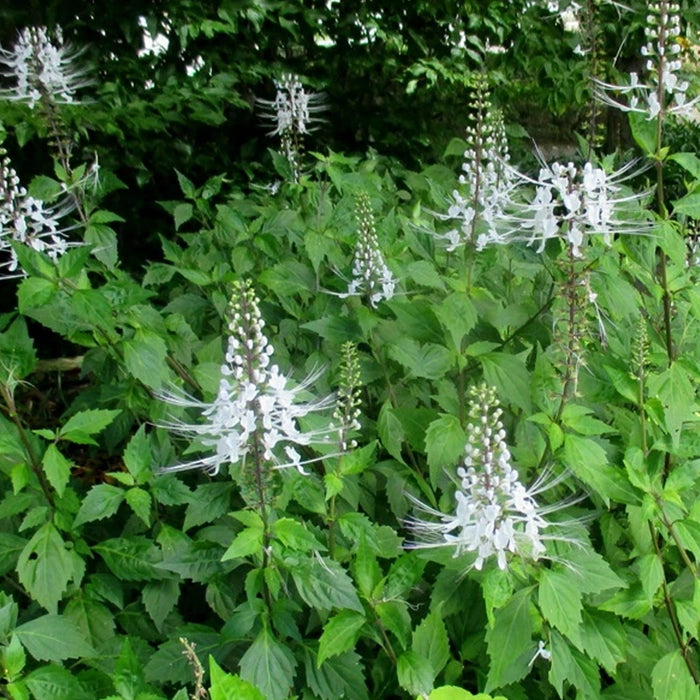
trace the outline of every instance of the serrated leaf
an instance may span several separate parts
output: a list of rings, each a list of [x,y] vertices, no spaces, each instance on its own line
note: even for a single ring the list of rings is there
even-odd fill
[[[125,466],[134,479],[137,484],[143,484],[151,474],[151,454],[150,443],[145,430],[145,425],[142,425],[130,440],[123,453],[123,458]]]
[[[323,700],[336,700],[341,697],[350,700],[369,700],[367,685],[363,673],[363,667],[360,656],[354,652],[348,652],[326,660],[321,666],[317,667],[313,655],[306,651],[304,659],[307,683],[313,692]]]
[[[52,523],[45,523],[34,535],[26,545],[19,556],[17,567],[19,581],[37,602],[51,613],[55,613],[60,600],[75,572],[73,558],[60,534]]]
[[[42,467],[47,479],[60,498],[63,496],[66,487],[70,479],[70,474],[72,465],[71,461],[65,458],[55,444],[50,444],[47,448],[42,458]]]
[[[63,667],[52,665],[45,665],[31,672],[24,680],[34,698],[45,700],[92,700],[91,696],[72,673]]]
[[[329,610],[334,608],[354,610],[361,613],[363,609],[351,579],[345,570],[336,561],[318,556],[312,558],[304,559],[291,568],[292,576],[302,599],[311,607],[321,610]]]
[[[580,631],[581,649],[590,657],[596,660],[613,677],[616,667],[626,659],[627,641],[625,630],[620,621],[614,615],[594,610],[583,609],[582,624]]]
[[[90,489],[80,505],[80,509],[73,522],[73,527],[78,527],[83,524],[109,517],[115,514],[124,499],[124,490],[110,484],[98,484]]]
[[[261,553],[263,544],[263,530],[261,526],[260,528],[245,528],[236,535],[232,543],[221,557],[221,561],[225,561],[237,558],[241,558]]]
[[[560,697],[564,697],[564,682],[571,684],[580,692],[580,698],[600,698],[600,689],[599,670],[594,661],[586,657],[568,644],[555,630],[550,633],[551,655],[551,665],[549,675],[549,680],[557,690]]]
[[[142,599],[146,610],[156,626],[161,631],[163,623],[170,612],[174,609],[180,594],[180,585],[178,581],[173,579],[158,581],[150,581],[143,586],[142,595]]]
[[[31,373],[36,365],[37,359],[32,339],[29,335],[24,317],[17,317],[0,336],[0,380],[4,383],[14,380],[21,380]]]
[[[189,496],[183,527],[183,531],[187,531],[193,527],[214,521],[226,513],[231,509],[231,496],[232,484],[212,483],[208,484],[200,484]]]
[[[105,540],[92,548],[103,558],[109,568],[117,578],[127,581],[139,581],[158,580],[172,576],[155,566],[163,559],[158,549],[149,539],[139,536],[131,536]]]
[[[135,487],[128,490],[125,495],[125,501],[139,518],[148,526],[150,526],[151,504],[151,497],[149,493],[143,489]]]
[[[408,611],[406,602],[401,600],[387,600],[385,595],[385,599],[373,606],[375,612],[386,629],[392,633],[398,640],[402,648],[406,648],[410,645],[411,627],[411,619]]]
[[[74,624],[81,632],[85,641],[89,643],[92,647],[97,648],[108,640],[112,639],[114,635],[115,625],[114,617],[108,608],[101,603],[88,597],[81,592],[70,600],[66,606],[63,613],[64,618]]]
[[[432,677],[433,681],[450,659],[449,639],[445,625],[439,610],[435,609],[426,616],[413,632],[412,649],[430,662],[433,673]]]
[[[446,469],[453,469],[463,456],[467,439],[459,421],[457,417],[447,414],[443,414],[438,418],[431,422],[427,429],[425,437],[427,462],[429,467],[431,483],[435,489],[444,481],[444,473]]]
[[[307,528],[304,524],[291,518],[281,518],[273,523],[272,529],[274,537],[291,550],[304,552],[313,551],[326,551],[326,546],[319,541]]]
[[[350,610],[344,610],[331,617],[325,624],[320,638],[317,659],[317,667],[321,666],[326,659],[352,650],[359,636],[359,632],[366,622],[364,615]]]
[[[651,675],[652,687],[656,700],[696,700],[698,696],[698,688],[688,670],[680,649],[676,649],[662,657],[653,668]]]
[[[357,549],[352,564],[352,571],[360,593],[368,600],[382,577],[382,573],[373,549],[369,545],[367,536],[363,534],[360,538]]]
[[[80,444],[90,444],[95,445],[98,443],[91,436],[102,431],[105,428],[121,413],[121,410],[93,409],[89,409],[80,412],[72,416],[59,431],[58,435],[60,439]]]
[[[581,623],[581,614],[582,608],[581,593],[575,585],[576,578],[570,574],[549,569],[543,569],[540,576],[538,600],[540,608],[545,619],[551,624],[574,641],[578,641],[578,630]]]
[[[5,679],[11,682],[17,679],[20,675],[26,664],[26,654],[17,634],[13,634],[10,640],[9,644],[5,644],[0,651],[0,663],[2,663],[3,675]],[[1,636],[5,637],[4,632]]]
[[[259,689],[267,700],[286,700],[292,685],[295,673],[296,662],[290,650],[275,639],[267,628],[263,628],[251,645],[240,660],[240,674],[243,679],[251,683]]]
[[[431,379],[440,379],[449,371],[453,363],[452,354],[445,347],[432,343],[421,345],[414,339],[406,337],[395,343],[390,343],[387,348],[389,356],[405,367],[413,376]]]
[[[399,462],[403,462],[403,458],[401,455],[401,447],[405,438],[402,424],[396,415],[391,404],[387,401],[382,407],[379,413],[377,428],[378,434],[383,445],[387,452]]]
[[[485,382],[496,388],[501,399],[520,408],[528,414],[531,410],[530,387],[530,376],[525,365],[525,353],[517,356],[499,352],[481,354],[478,359],[482,364]]]
[[[146,685],[143,667],[136,655],[132,649],[130,641],[127,637],[123,642],[119,656],[116,661],[115,667],[111,676],[115,689],[121,698],[127,698],[137,700],[137,696],[146,689]]]
[[[413,695],[424,695],[431,691],[433,686],[433,670],[429,661],[424,657],[412,650],[408,650],[400,655],[397,661],[397,675],[400,686]]]
[[[493,627],[487,630],[486,636],[487,648],[491,662],[485,692],[489,692],[494,689],[516,681],[525,676],[529,669],[532,628],[532,622],[530,611],[532,588],[526,588],[515,593],[507,605],[495,612]]]
[[[137,329],[133,338],[126,339],[123,343],[123,350],[126,367],[133,376],[147,386],[158,389],[167,379],[168,375],[167,364],[167,348],[163,339],[154,332],[143,329]]]
[[[32,620],[17,627],[15,632],[26,649],[34,658],[40,661],[61,661],[65,659],[90,657],[95,655],[95,650],[87,643],[78,627],[60,615],[48,614]]]
[[[264,695],[254,686],[234,674],[229,674],[222,670],[214,658],[210,655],[209,660],[210,683],[209,696],[210,700],[258,700],[266,700]]]
[[[477,311],[466,293],[462,292],[453,292],[444,299],[434,310],[437,317],[450,335],[454,350],[460,354],[463,338],[474,328],[478,319]]]

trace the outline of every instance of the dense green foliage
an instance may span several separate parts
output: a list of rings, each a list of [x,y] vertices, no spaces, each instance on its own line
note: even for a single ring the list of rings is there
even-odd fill
[[[564,30],[559,14],[532,2],[317,2],[164,2],[76,3],[48,0],[39,7],[0,9],[1,47],[9,49],[24,26],[61,27],[95,82],[79,91],[82,103],[62,105],[43,93],[34,106],[0,97],[0,140],[20,180],[37,200],[69,203],[66,236],[79,243],[55,258],[17,240],[0,247],[1,266],[13,255],[22,274],[0,280],[0,696],[20,700],[137,700],[335,698],[585,698],[687,700],[697,697],[700,678],[700,286],[700,125],[675,119],[670,103],[650,118],[621,112],[593,100],[593,79],[620,85],[637,62],[648,14],[642,2],[626,13],[607,2],[584,2],[590,34]],[[212,454],[213,441],[182,426],[208,422],[221,392],[222,366],[233,368],[231,337],[252,332],[234,313],[254,306],[295,402],[334,399],[294,418],[301,433],[321,435],[320,444],[293,440],[306,463],[296,469],[294,454],[262,446],[270,425],[255,424],[240,461],[218,460],[218,472],[164,470]],[[473,445],[484,436],[477,420],[488,384],[504,412],[492,421],[522,484],[550,484],[526,492],[537,503],[546,554],[537,556],[536,536],[511,540],[498,558],[469,547],[423,547],[420,534],[455,515]],[[628,172],[610,191],[623,201],[622,228],[574,238],[575,216],[544,241],[536,238],[527,206],[543,181],[529,136],[544,159],[590,163],[597,173]],[[478,227],[461,247],[447,245],[459,197],[477,203],[479,186],[459,181],[464,155],[491,125],[492,106],[502,112],[512,159],[531,179],[509,189],[507,245],[483,245],[489,202],[476,204]],[[325,105],[313,133],[295,134],[299,169],[285,155],[285,132],[271,136],[260,100],[274,100],[276,79],[294,73]],[[678,53],[689,99],[698,93],[698,8],[686,2]],[[378,287],[348,296],[348,283],[356,276],[363,257],[386,265]],[[144,31],[169,40],[163,52],[144,50]],[[0,241],[9,241],[18,223],[4,218]],[[0,206],[12,206],[5,174]]]

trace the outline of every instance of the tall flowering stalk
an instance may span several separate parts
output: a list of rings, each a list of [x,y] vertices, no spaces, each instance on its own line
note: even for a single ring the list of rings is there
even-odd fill
[[[323,94],[311,93],[305,90],[298,76],[292,74],[282,75],[280,80],[275,81],[276,95],[274,100],[257,99],[258,104],[263,108],[262,117],[274,127],[269,133],[280,138],[282,150],[290,165],[293,180],[297,182],[300,172],[304,138],[313,128],[314,123],[319,121],[318,114],[326,109]]]
[[[371,307],[375,308],[380,301],[390,299],[394,296],[397,280],[387,266],[380,248],[376,232],[376,224],[369,196],[365,191],[357,195],[356,210],[356,218],[358,226],[357,239],[353,258],[352,277],[348,285],[347,293],[338,294],[342,297],[358,296],[366,298]]]
[[[461,174],[459,178],[460,188],[453,191],[451,203],[446,214],[439,217],[455,222],[458,226],[441,236],[447,244],[446,251],[451,252],[465,246],[472,249],[481,250],[491,243],[504,242],[499,226],[500,219],[509,203],[514,182],[509,164],[510,156],[501,112],[490,108],[486,77],[478,76],[476,84],[475,94],[471,107],[472,122],[466,129],[468,147],[465,151]]]
[[[494,389],[483,384],[470,390],[470,405],[468,414],[467,437],[462,464],[457,468],[454,507],[449,513],[443,513],[415,500],[418,512],[430,516],[430,521],[415,516],[406,523],[417,539],[408,546],[415,548],[447,547],[453,549],[455,558],[467,552],[474,554],[473,567],[480,571],[488,560],[495,559],[498,567],[504,571],[513,557],[535,561],[546,555],[546,539],[561,538],[546,532],[554,526],[544,516],[568,505],[564,503],[541,507],[536,500],[538,494],[558,483],[560,478],[547,483],[545,478],[538,479],[532,487],[526,488],[520,480],[517,470],[513,466],[501,417],[503,412],[498,403]]]
[[[20,268],[16,252],[12,244],[22,244],[46,254],[55,262],[63,255],[71,244],[65,235],[66,227],[61,228],[60,219],[71,211],[72,207],[71,203],[65,199],[53,205],[48,205],[29,195],[26,189],[21,185],[20,180],[8,157],[4,156],[0,162],[0,255],[0,275],[5,268],[5,277],[25,274]],[[4,153],[0,149],[0,157]]]
[[[331,399],[305,401],[301,399],[318,375],[313,373],[299,385],[292,387],[288,379],[273,361],[274,350],[264,331],[265,324],[260,312],[258,299],[249,280],[234,283],[229,306],[228,340],[217,397],[211,402],[201,401],[182,393],[164,392],[159,397],[171,405],[197,409],[204,421],[192,424],[176,421],[163,425],[175,433],[196,439],[207,455],[185,463],[162,469],[167,472],[201,468],[211,474],[217,474],[223,465],[230,465],[238,470],[238,479],[243,484],[249,483],[252,469],[252,482],[262,503],[266,501],[264,486],[274,470],[292,466],[302,472],[304,465],[313,460],[304,460],[297,448],[321,442],[328,443],[329,430],[303,431],[297,421],[311,413],[331,407]]]

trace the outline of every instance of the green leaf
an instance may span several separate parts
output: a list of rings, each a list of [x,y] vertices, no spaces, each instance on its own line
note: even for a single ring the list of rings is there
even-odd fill
[[[102,519],[109,517],[115,514],[124,499],[125,493],[123,489],[109,484],[99,484],[93,486],[84,498],[74,521],[73,526],[78,527],[84,523]]]
[[[503,353],[487,353],[477,357],[483,366],[484,378],[487,383],[496,388],[500,397],[503,401],[518,407],[527,413],[531,412],[530,387],[530,376],[525,365],[525,357],[527,352],[517,356]]]
[[[357,549],[353,559],[352,568],[353,574],[360,592],[366,599],[370,598],[372,593],[382,577],[382,572],[377,560],[375,553],[369,543],[368,536],[363,534],[360,538]]]
[[[528,663],[531,657],[532,620],[530,614],[532,588],[526,588],[515,593],[507,605],[494,613],[494,624],[486,633],[487,650],[491,661],[485,691],[489,692],[494,689],[516,681],[524,677],[529,669]]]
[[[386,401],[383,405],[379,413],[377,428],[378,434],[383,445],[387,452],[399,462],[403,462],[403,458],[401,455],[401,447],[405,437],[403,427],[401,423],[389,401]]]
[[[543,569],[540,577],[538,602],[544,618],[551,624],[571,639],[577,642],[582,610],[581,593],[575,586],[576,578],[569,573],[548,569]]]
[[[424,695],[431,691],[433,687],[433,669],[430,663],[426,658],[412,650],[408,650],[400,655],[397,661],[397,675],[400,686],[405,690],[414,695]]]
[[[74,624],[81,632],[85,641],[89,643],[92,647],[97,648],[114,637],[115,623],[113,615],[107,607],[101,603],[90,598],[82,592],[70,600],[66,606],[63,613],[64,618]]]
[[[427,462],[430,470],[430,478],[432,486],[436,488],[444,482],[444,473],[446,469],[453,469],[463,456],[467,439],[465,434],[457,417],[447,414],[443,414],[429,424],[425,437]]]
[[[138,581],[159,580],[171,576],[155,566],[163,559],[158,549],[149,539],[139,536],[131,536],[105,540],[92,548],[103,558],[109,568],[117,578],[127,581]]]
[[[666,159],[677,163],[688,172],[690,173],[695,180],[700,180],[700,158],[695,153],[685,152],[672,154]]]
[[[673,204],[675,213],[686,215],[694,219],[700,219],[700,192],[692,192],[679,199],[674,201]]]
[[[91,696],[72,673],[63,667],[52,665],[45,665],[31,672],[24,680],[34,698],[42,700],[93,700],[94,696]]]
[[[588,656],[596,660],[606,671],[609,675],[614,676],[617,665],[625,661],[627,653],[627,638],[624,627],[618,619],[611,614],[594,610],[583,609],[582,624],[580,632],[581,648]]]
[[[189,203],[181,203],[176,205],[173,211],[174,222],[176,231],[180,229],[182,225],[189,221],[193,215],[193,206]]]
[[[128,339],[123,342],[124,359],[128,370],[133,376],[147,386],[158,389],[168,378],[167,361],[167,348],[163,339],[154,332],[143,329],[137,329],[133,338]]]
[[[146,610],[156,626],[161,631],[163,623],[167,617],[174,608],[180,595],[180,585],[178,581],[174,579],[169,579],[160,581],[150,581],[146,583],[142,590],[142,599]]]
[[[58,290],[57,282],[51,280],[37,277],[31,277],[21,281],[17,293],[19,309],[22,313],[26,313],[32,309],[42,307],[49,303]]]
[[[143,667],[131,647],[130,641],[127,637],[123,642],[119,656],[116,662],[115,668],[112,674],[112,681],[117,692],[121,698],[132,700],[137,700],[138,694],[147,689],[145,680]]]
[[[288,548],[292,550],[304,552],[313,551],[326,551],[326,546],[319,541],[308,529],[304,524],[292,518],[281,518],[272,525],[273,535]]]
[[[150,443],[145,430],[145,425],[141,425],[138,430],[130,440],[123,453],[123,458],[125,466],[134,479],[137,484],[142,484],[146,482],[151,474],[151,452]]]
[[[148,526],[150,526],[151,504],[151,497],[149,493],[143,489],[135,487],[128,490],[125,495],[125,501],[139,518]]]
[[[26,545],[19,556],[17,570],[19,581],[37,602],[51,613],[55,612],[69,581],[75,576],[75,554],[68,549],[60,534],[52,523],[45,523],[34,535]]]
[[[663,566],[655,552],[640,556],[637,561],[639,568],[639,579],[646,594],[651,601],[656,592],[665,580]]]
[[[30,374],[35,368],[37,360],[33,342],[28,332],[24,317],[17,317],[0,336],[0,381],[7,384],[11,380],[21,380]]]
[[[454,292],[445,298],[434,310],[436,315],[440,322],[450,335],[454,349],[457,353],[461,353],[463,339],[475,326],[478,319],[477,311],[466,293],[462,292]]]
[[[26,664],[26,654],[17,634],[13,634],[9,643],[2,647],[0,651],[0,662],[2,663],[3,675],[5,679],[11,682],[18,679]]]
[[[432,679],[433,681],[448,662],[450,658],[449,639],[445,625],[439,610],[433,609],[423,620],[413,632],[412,649],[430,662],[433,672]]]
[[[117,266],[118,260],[118,248],[116,232],[110,227],[102,224],[90,224],[85,228],[84,241],[92,246],[92,254],[110,270],[112,270]]]
[[[657,134],[656,119],[648,120],[645,115],[639,113],[631,112],[628,115],[629,122],[633,138],[643,151],[645,155],[652,156],[656,153],[657,147]]]
[[[262,526],[253,528],[245,528],[236,535],[232,543],[221,557],[221,561],[225,561],[237,558],[241,558],[262,553],[263,539],[263,531]]]
[[[421,345],[415,340],[407,336],[397,342],[388,344],[387,351],[390,357],[408,369],[412,376],[430,379],[441,379],[451,368],[453,363],[452,354],[445,347],[432,343]]]
[[[454,686],[443,686],[433,690],[430,694],[428,700],[508,700],[503,696],[492,696],[485,693],[479,693],[475,695],[461,688]]]
[[[192,494],[188,496],[188,504],[185,514],[183,529],[185,531],[202,524],[213,522],[231,509],[231,498],[232,484],[213,483],[199,485]]]
[[[78,413],[72,416],[59,431],[58,435],[60,439],[80,444],[87,444],[96,445],[98,444],[91,436],[102,431],[106,427],[121,413],[121,410],[89,409]]]
[[[34,658],[40,661],[61,661],[65,659],[91,657],[95,655],[94,649],[87,643],[78,627],[60,615],[48,614],[25,623],[16,628],[15,632],[26,649]]]
[[[366,620],[364,615],[350,610],[343,610],[328,620],[324,626],[319,642],[319,646],[317,658],[317,668],[327,659],[353,649]]]
[[[210,700],[231,700],[235,698],[237,700],[266,700],[264,695],[254,686],[234,674],[229,674],[222,670],[217,663],[214,657],[210,656],[209,661],[210,683],[209,696]]]
[[[564,448],[564,457],[566,466],[570,468],[574,474],[596,490],[607,505],[613,500],[628,504],[635,504],[639,502],[637,492],[628,481],[624,471],[610,466],[604,449],[595,440],[569,433],[565,435]]]
[[[240,660],[240,667],[241,677],[258,688],[267,700],[286,700],[289,694],[295,673],[296,662],[289,648],[276,640],[268,628],[263,628],[251,645]]]
[[[42,466],[48,480],[51,485],[55,490],[59,497],[63,496],[66,487],[70,479],[71,468],[72,464],[70,460],[66,459],[56,446],[55,444],[50,444],[47,448],[42,458]]]
[[[377,603],[372,607],[386,629],[395,635],[399,642],[402,648],[406,648],[410,645],[411,625],[411,619],[408,611],[406,602],[402,600],[387,600],[385,596],[382,602]]]
[[[580,691],[580,697],[594,699],[600,698],[600,687],[599,670],[594,661],[586,657],[568,644],[555,630],[550,633],[551,653],[551,666],[548,679],[557,690],[560,697],[564,697],[564,683],[571,684]]]
[[[321,610],[329,610],[333,608],[354,610],[362,614],[363,608],[352,582],[347,573],[338,562],[326,558],[314,557],[301,560],[291,570],[292,576],[302,599],[311,607]]]
[[[336,700],[341,697],[350,700],[369,700],[366,681],[363,672],[363,666],[360,656],[354,652],[347,652],[327,660],[318,668],[316,664],[312,653],[305,652],[304,659],[307,683],[311,689],[316,695],[324,700]]]
[[[674,362],[669,369],[659,375],[650,374],[648,378],[648,388],[651,395],[657,398],[663,404],[665,424],[670,434],[674,448],[679,446],[682,426],[691,416],[695,393],[694,387],[687,372],[678,362]]]
[[[656,700],[696,700],[698,696],[698,689],[690,673],[684,660],[680,649],[676,649],[661,658],[654,667],[651,674],[652,687]]]

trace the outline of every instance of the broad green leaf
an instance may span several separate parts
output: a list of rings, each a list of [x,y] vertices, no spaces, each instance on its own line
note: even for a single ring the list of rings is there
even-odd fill
[[[118,249],[116,232],[109,226],[101,224],[95,224],[86,226],[84,238],[85,242],[92,245],[92,254],[109,269],[112,270],[116,267],[118,260]]]
[[[210,655],[209,660],[210,683],[209,696],[210,700],[258,700],[266,700],[264,695],[254,686],[234,674],[229,674],[222,670],[214,658]]]
[[[573,640],[577,642],[582,610],[581,593],[575,586],[576,579],[571,574],[550,569],[543,569],[540,577],[538,602],[544,618],[552,625]]]
[[[428,426],[425,437],[427,462],[430,470],[431,485],[435,488],[444,483],[445,479],[444,474],[446,470],[454,471],[456,465],[464,455],[466,436],[458,419],[454,416],[447,414],[443,414]]]
[[[92,487],[83,500],[80,507],[73,524],[75,528],[85,523],[109,517],[115,514],[124,499],[125,493],[123,489],[109,484],[97,484]]]
[[[151,474],[151,452],[150,443],[145,430],[145,425],[141,425],[136,433],[133,435],[123,453],[123,458],[125,466],[134,479],[137,484],[142,484],[146,482]]]
[[[295,674],[296,661],[288,647],[278,642],[267,628],[263,628],[252,644],[240,659],[240,674],[242,678],[257,687],[267,700],[286,700],[289,694]]]
[[[437,317],[450,335],[454,350],[461,354],[463,338],[474,328],[478,319],[476,309],[466,293],[462,292],[453,292],[445,298],[434,310]]]
[[[91,657],[95,655],[95,651],[84,638],[82,633],[76,625],[60,615],[48,614],[32,620],[17,627],[15,631],[20,640],[29,653],[36,659],[40,661],[60,661],[70,658]]]
[[[255,528],[245,528],[236,535],[232,543],[221,557],[221,561],[226,561],[237,558],[241,558],[262,553],[263,539],[263,527]]]
[[[19,581],[37,602],[51,613],[55,613],[69,582],[75,575],[75,553],[69,550],[53,523],[46,523],[37,531],[24,548],[18,559],[17,570]]]
[[[557,690],[560,697],[564,697],[565,683],[573,685],[580,693],[579,697],[592,699],[600,697],[600,685],[599,670],[594,661],[581,654],[577,649],[571,647],[555,630],[550,633],[551,655],[551,667],[549,673],[549,680]]]
[[[565,435],[563,453],[566,466],[578,477],[597,491],[607,505],[612,500],[628,504],[638,503],[637,491],[633,488],[627,479],[625,471],[610,466],[604,449],[595,440],[569,433]]]
[[[201,484],[188,497],[183,529],[185,531],[202,524],[213,522],[226,513],[231,509],[231,492],[234,485],[217,482]]]
[[[450,659],[449,640],[446,627],[439,610],[435,609],[429,613],[413,631],[412,650],[429,661],[433,672],[431,680],[434,680]]]
[[[389,356],[407,369],[412,376],[430,379],[440,379],[449,371],[453,364],[452,355],[445,347],[432,343],[420,344],[414,338],[404,337],[394,343],[388,343],[387,350]]]
[[[515,593],[508,604],[494,613],[495,623],[486,633],[487,648],[490,659],[489,673],[485,689],[487,693],[494,689],[516,681],[525,676],[529,669],[528,665],[531,655],[532,620],[530,614],[530,607],[532,595],[532,588],[526,588]]]
[[[499,352],[481,354],[478,359],[482,364],[485,382],[496,388],[502,401],[517,406],[527,413],[531,412],[530,385],[530,376],[525,365],[525,353],[517,356]]]
[[[383,405],[379,413],[377,429],[380,439],[387,452],[399,462],[403,462],[403,458],[401,454],[401,447],[405,437],[402,425],[395,413],[391,403],[387,401]]]
[[[443,686],[433,690],[429,695],[428,700],[508,700],[503,696],[492,696],[485,693],[479,693],[475,695],[461,688],[454,686]]]
[[[82,686],[78,678],[65,668],[51,664],[39,668],[33,671],[26,677],[25,682],[34,698],[44,700],[95,700],[93,696]]]
[[[19,309],[24,313],[37,308],[44,306],[50,302],[58,290],[58,286],[56,282],[49,279],[45,279],[37,277],[31,277],[21,281],[17,294]]]
[[[63,611],[63,617],[68,621],[73,623],[81,632],[85,641],[95,648],[99,647],[104,643],[114,637],[115,624],[114,616],[104,604],[90,598],[82,592],[70,600]]]
[[[683,423],[691,418],[695,392],[694,387],[687,372],[678,362],[674,362],[669,369],[659,375],[649,375],[648,380],[648,386],[650,394],[659,399],[663,407],[666,427],[671,435],[673,447],[678,447],[680,443],[680,436]]]
[[[645,115],[640,113],[630,112],[628,116],[633,138],[642,149],[647,156],[653,156],[657,150],[657,135],[656,120],[652,119],[647,119]]]
[[[397,674],[399,683],[403,689],[414,695],[424,695],[431,691],[433,686],[433,669],[429,661],[423,656],[412,650],[408,650],[401,654],[397,661]]]
[[[11,380],[21,380],[31,373],[36,365],[37,359],[32,339],[28,333],[25,319],[18,316],[0,335],[0,381],[7,383]]]
[[[688,216],[694,219],[700,219],[700,192],[692,192],[673,202],[674,208],[674,212]]]
[[[596,660],[613,677],[616,667],[626,659],[627,649],[627,639],[625,630],[619,619],[608,613],[584,609],[582,616],[582,625],[580,631],[581,649],[590,657]]]
[[[597,593],[628,586],[611,568],[601,555],[591,549],[582,547],[573,547],[566,555],[567,562],[571,567],[570,571],[575,579],[575,586],[582,594]]]
[[[131,508],[136,515],[148,526],[150,526],[151,505],[151,497],[149,493],[143,489],[135,487],[128,490],[125,495],[125,501]]]
[[[26,664],[26,654],[17,634],[13,634],[10,640],[9,644],[5,644],[0,651],[0,663],[2,663],[3,675],[5,679],[11,682],[19,678]],[[7,635],[2,634],[3,638]]]
[[[103,558],[109,568],[117,578],[126,581],[141,581],[158,580],[171,577],[156,566],[162,559],[160,552],[149,539],[139,536],[130,536],[105,540],[92,548]]]
[[[319,541],[307,528],[304,524],[292,518],[281,518],[272,525],[273,536],[291,550],[304,552],[313,551],[326,551],[326,546]]]
[[[123,350],[126,367],[133,376],[147,386],[158,389],[168,378],[167,360],[167,348],[163,339],[152,331],[144,329],[137,329],[133,338],[126,339],[123,343]]]
[[[656,700],[697,700],[698,694],[698,688],[693,679],[684,660],[680,649],[676,649],[662,657],[653,668],[651,675],[652,687]]]
[[[136,700],[139,693],[146,690],[146,685],[143,667],[139,660],[132,649],[130,641],[127,637],[123,642],[119,656],[116,661],[115,669],[111,676],[115,689],[121,698],[133,698]]]
[[[665,580],[663,565],[655,552],[640,556],[637,560],[637,564],[639,568],[639,579],[646,594],[651,601],[656,592]]]
[[[96,445],[97,443],[91,436],[102,431],[106,427],[121,413],[121,410],[93,409],[89,409],[80,412],[72,416],[64,425],[58,433],[60,439],[80,444],[87,444]]]
[[[323,700],[336,700],[341,697],[350,700],[368,700],[367,683],[364,677],[362,660],[357,653],[350,651],[326,660],[320,667],[316,666],[314,655],[308,652],[304,656],[304,660],[307,683],[313,692]]]
[[[160,630],[166,618],[174,608],[180,595],[180,585],[178,581],[174,579],[169,579],[160,581],[150,581],[146,583],[142,590],[142,599],[146,610],[156,626]]]
[[[363,614],[350,610],[342,610],[326,622],[319,640],[319,646],[317,658],[317,666],[320,667],[326,659],[353,650],[361,629],[367,620]]]
[[[691,175],[696,180],[700,180],[700,158],[695,153],[685,152],[670,154],[667,160],[675,161]]]
[[[445,286],[444,282],[437,270],[434,264],[425,260],[421,260],[410,263],[407,267],[406,272],[407,276],[418,284],[440,290],[444,290]]]
[[[63,495],[66,487],[70,479],[71,468],[72,464],[70,460],[66,459],[55,444],[50,444],[47,448],[42,458],[42,466],[47,479],[58,495],[60,499]]]
[[[385,599],[381,602],[377,603],[373,606],[375,612],[378,616],[385,628],[397,638],[402,648],[408,648],[410,644],[411,628],[411,619],[408,611],[406,602],[402,600],[387,600],[385,595]]]
[[[426,561],[416,556],[415,552],[405,553],[393,562],[387,575],[385,587],[385,597],[390,600],[402,596],[407,591],[417,585],[420,580],[426,565]]]
[[[321,610],[340,609],[344,608],[362,613],[363,609],[352,582],[346,571],[334,560],[318,557],[312,557],[301,560],[290,569],[301,598],[311,607]]]
[[[360,539],[352,564],[352,571],[359,590],[362,595],[365,599],[369,599],[372,593],[382,577],[382,572],[377,560],[375,553],[369,544],[367,536],[363,535]]]

